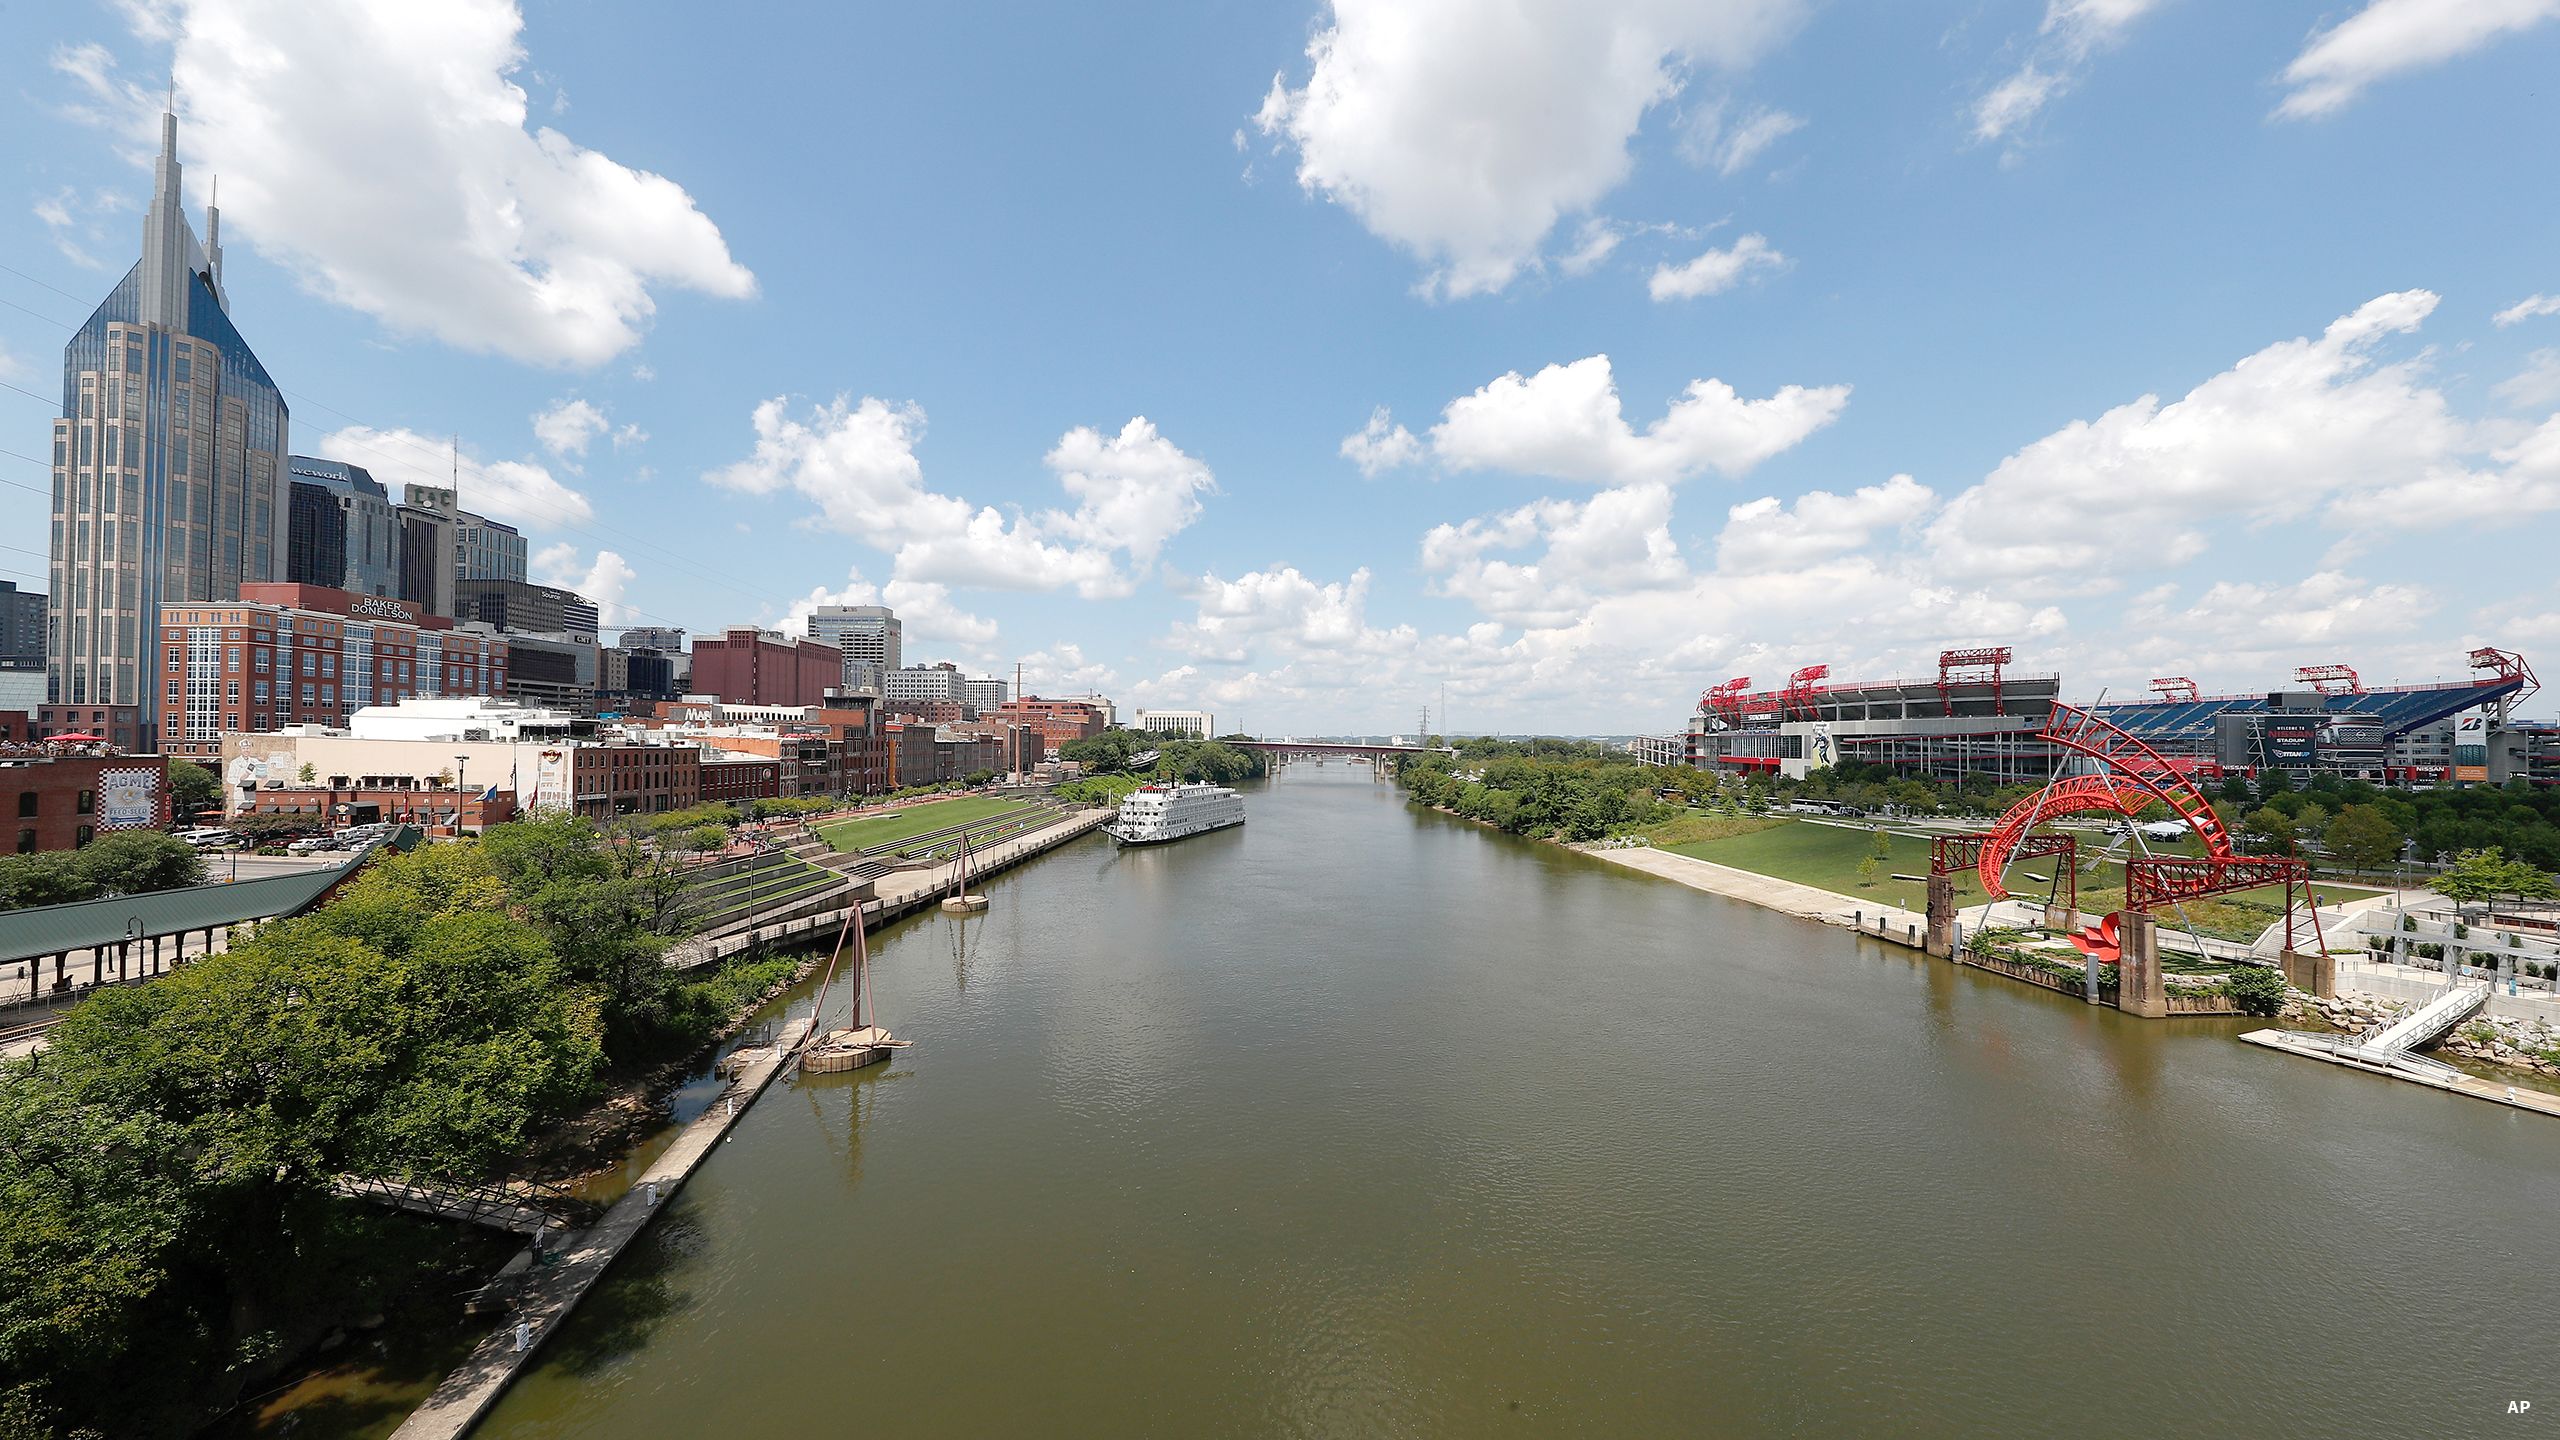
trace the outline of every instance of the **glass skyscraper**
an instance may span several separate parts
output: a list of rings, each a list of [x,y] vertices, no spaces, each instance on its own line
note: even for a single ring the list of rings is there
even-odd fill
[[[144,222],[141,259],[67,344],[64,359],[62,412],[53,429],[48,702],[41,721],[50,734],[89,732],[134,750],[157,746],[165,670],[172,686],[183,683],[160,662],[157,620],[161,606],[236,600],[241,584],[283,580],[286,567],[288,409],[281,393],[231,321],[222,287],[218,211],[208,206],[206,235],[200,243],[183,216],[175,115],[164,114],[154,191]]]

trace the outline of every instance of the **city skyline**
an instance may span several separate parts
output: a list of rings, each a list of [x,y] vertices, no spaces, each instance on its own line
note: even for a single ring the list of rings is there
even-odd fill
[[[1521,6],[1516,25],[1417,59],[1396,37],[1435,9],[1345,4],[1253,16],[1021,16],[989,36],[929,13],[864,24],[811,14],[791,56],[648,9],[610,27],[488,0],[402,16],[200,0],[46,14],[18,60],[22,197],[6,228],[0,370],[24,445],[45,444],[52,358],[133,257],[170,74],[191,209],[225,184],[222,295],[293,409],[291,450],[363,466],[391,491],[461,482],[460,505],[526,531],[532,580],[579,590],[621,626],[796,626],[818,605],[888,603],[912,631],[907,652],[1049,692],[1240,716],[1267,730],[1388,732],[1437,697],[1470,730],[1669,731],[1726,675],[1922,674],[1945,645],[2004,642],[2081,693],[2174,673],[2225,689],[2344,659],[2375,681],[2456,675],[2469,647],[2560,641],[2560,595],[2543,566],[2560,492],[2560,310],[2545,187],[2515,186],[2495,137],[2523,131],[2560,41],[2549,5],[2485,27],[2425,0],[2219,13],[2139,1],[1997,5],[1962,20],[1800,4]],[[757,134],[654,97],[725,64],[775,66]],[[12,534],[44,534],[43,470],[22,467],[0,504]],[[1468,77],[1491,77],[1505,123],[1470,127]],[[0,571],[35,589],[40,556],[10,552]]]

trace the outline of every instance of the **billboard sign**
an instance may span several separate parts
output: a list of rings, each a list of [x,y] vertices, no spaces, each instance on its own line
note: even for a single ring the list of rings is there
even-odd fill
[[[2271,716],[2264,723],[2262,734],[2263,753],[2267,764],[2280,768],[2308,768],[2316,762],[2324,720],[2318,717]]]
[[[136,767],[103,770],[98,777],[99,829],[104,830],[146,828],[158,824],[160,772]]]

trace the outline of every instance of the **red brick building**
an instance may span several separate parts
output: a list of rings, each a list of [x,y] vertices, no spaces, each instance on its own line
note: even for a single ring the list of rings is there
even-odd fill
[[[502,695],[506,692],[507,646],[497,635],[457,630],[447,617],[426,615],[412,602],[307,585],[244,583],[237,603],[163,606],[160,616],[163,750],[175,756],[216,756],[223,732],[266,732],[297,723],[341,727],[354,710],[417,695]]]
[[[824,703],[827,690],[842,684],[842,653],[836,648],[812,640],[797,640],[753,627],[730,627],[718,638],[695,638],[692,647],[692,671],[687,687],[690,694],[717,696],[722,701],[738,705],[817,706]]]
[[[1108,725],[1100,708],[1088,702],[1029,697],[1008,701],[991,712],[993,719],[1027,726],[1041,737],[1043,756],[1024,756],[1026,765],[1041,758],[1054,757],[1061,746],[1072,741],[1099,735]]]
[[[703,803],[742,803],[757,799],[778,798],[781,794],[781,762],[774,760],[732,756],[718,759],[704,759],[700,764],[700,798]]]
[[[380,821],[419,825],[431,834],[451,834],[458,798],[450,788],[294,786],[290,788],[253,791],[248,804],[236,813],[300,815],[311,817],[314,831],[336,828],[346,824]],[[460,829],[467,833],[482,833],[487,826],[513,820],[518,812],[515,794],[504,789],[486,790],[475,786],[460,795]]]
[[[164,827],[169,821],[169,793],[164,756],[58,753],[60,746],[11,745],[0,749],[0,816],[7,819],[10,849],[19,854],[80,848],[105,831]]]

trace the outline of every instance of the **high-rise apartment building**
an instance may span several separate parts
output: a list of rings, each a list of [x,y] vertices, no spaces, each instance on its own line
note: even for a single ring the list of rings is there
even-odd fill
[[[892,609],[882,606],[827,605],[816,608],[809,617],[808,628],[811,639],[836,647],[842,653],[841,689],[879,694],[882,674],[902,666],[902,624]]]
[[[527,578],[527,542],[517,528],[460,508],[458,491],[452,488],[411,484],[404,487],[406,506],[443,516],[452,528],[452,572],[455,581],[488,580],[522,582]]]
[[[985,679],[971,678],[963,681],[963,702],[972,711],[982,713],[991,712],[1005,704],[1010,697],[1010,682],[1001,679],[989,678]]]
[[[404,503],[395,508],[400,532],[398,597],[419,607],[423,613],[450,617],[454,614],[456,575],[456,525],[453,513],[416,502],[422,487],[408,486]],[[428,493],[450,495],[449,491],[432,491]]]
[[[291,583],[321,586],[382,598],[400,596],[400,523],[386,488],[362,467],[304,456],[289,456],[290,495],[286,579]]]
[[[156,746],[161,720],[156,658],[162,606],[232,601],[243,584],[280,580],[286,565],[288,410],[281,393],[230,319],[222,286],[218,212],[208,206],[202,243],[183,216],[175,115],[164,114],[152,197],[144,219],[141,258],[65,346],[61,416],[53,427],[48,691],[42,722],[52,734],[83,730],[130,749]]]

